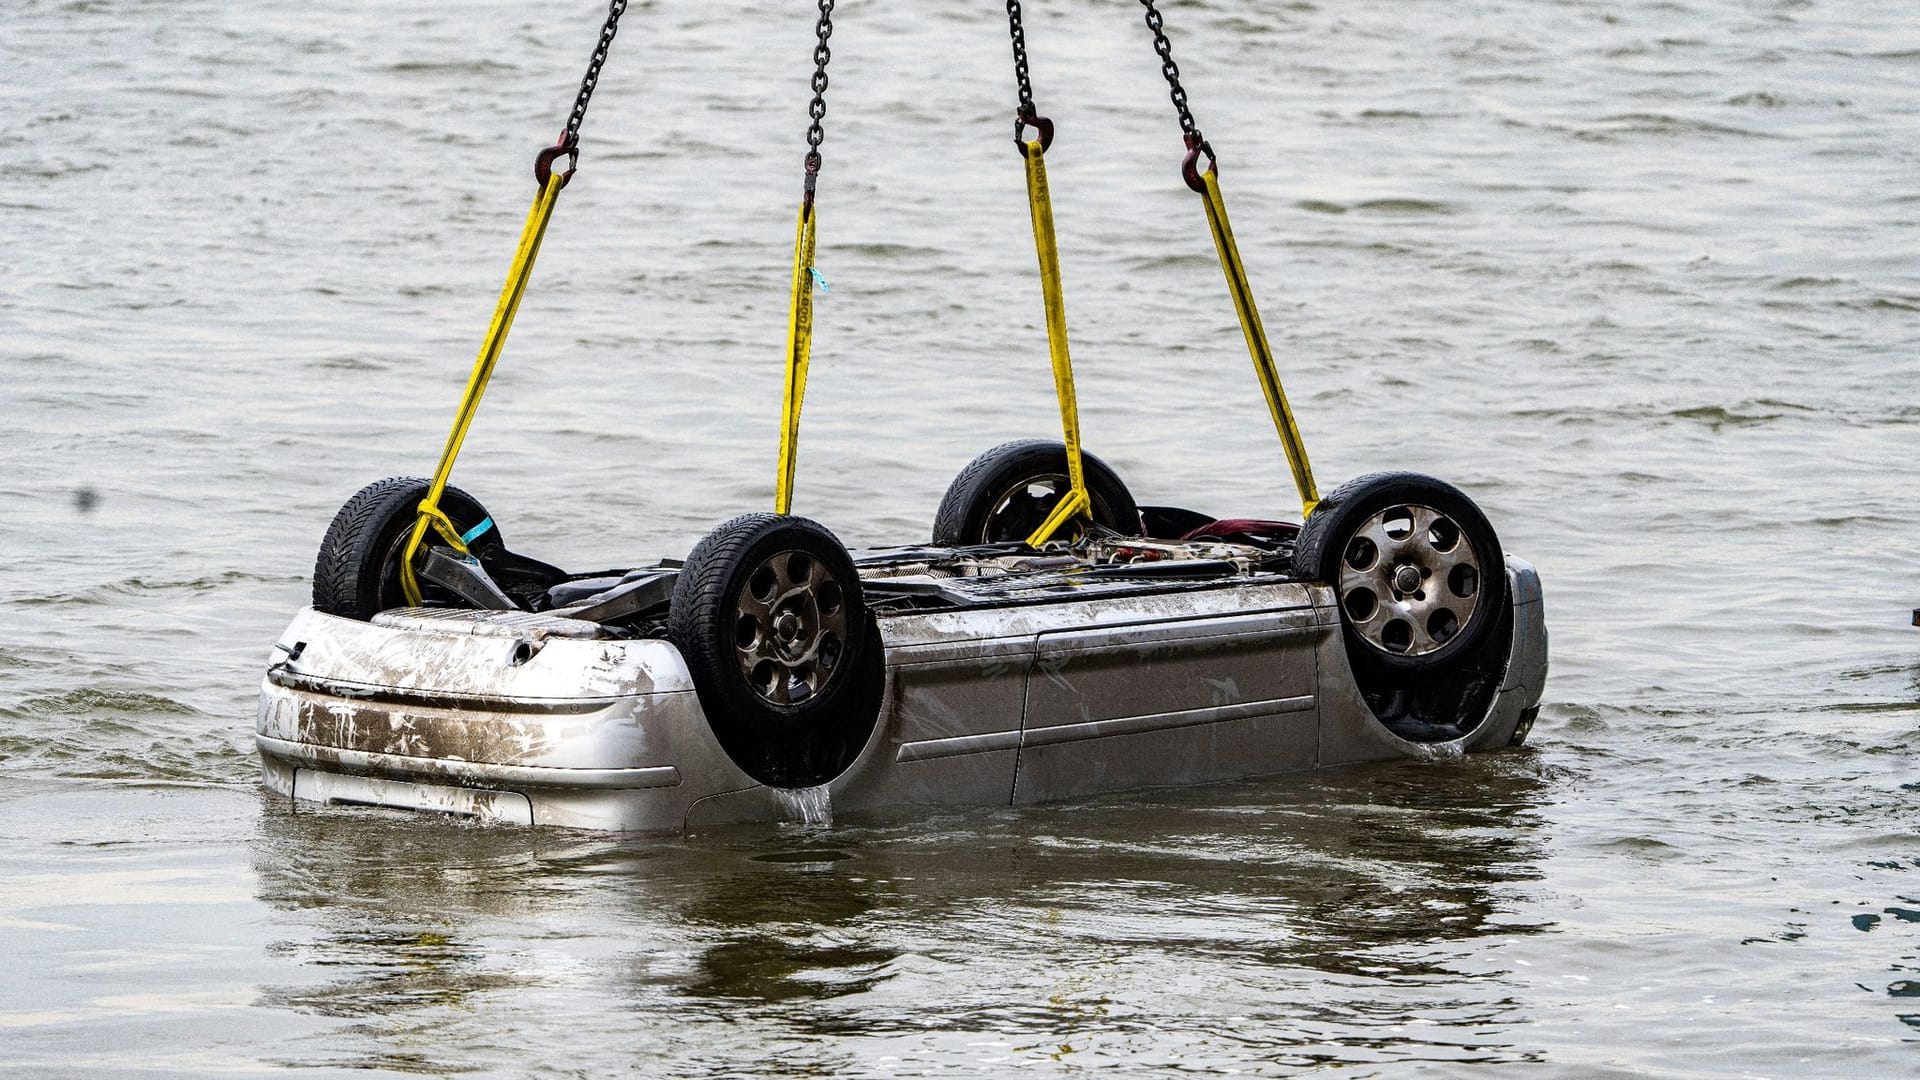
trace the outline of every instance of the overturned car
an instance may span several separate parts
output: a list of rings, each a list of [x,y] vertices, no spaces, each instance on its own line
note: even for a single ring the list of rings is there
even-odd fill
[[[719,525],[681,561],[577,575],[510,552],[481,504],[451,487],[440,503],[471,539],[467,557],[435,550],[424,565],[422,604],[401,602],[396,565],[428,481],[404,478],[371,484],[342,507],[321,547],[313,600],[283,633],[264,681],[256,733],[268,788],[299,800],[431,810],[494,821],[664,833],[708,823],[795,816],[808,798],[844,813],[893,814],[918,806],[1031,803],[1156,786],[1187,785],[1381,759],[1455,754],[1521,743],[1539,706],[1548,659],[1538,580],[1530,565],[1505,555],[1484,515],[1456,488],[1413,473],[1381,473],[1351,481],[1320,502],[1304,527],[1136,505],[1117,476],[1086,454],[1092,520],[1037,548],[1020,541],[1067,488],[1063,445],[1034,441],[996,447],[963,470],[940,507],[929,544],[850,555],[826,529],[802,517],[753,513]]]

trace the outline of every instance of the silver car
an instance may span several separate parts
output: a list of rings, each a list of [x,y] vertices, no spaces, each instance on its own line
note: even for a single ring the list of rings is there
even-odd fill
[[[1448,756],[1520,744],[1538,711],[1548,662],[1539,583],[1531,566],[1505,554],[1484,515],[1456,488],[1414,473],[1379,473],[1349,482],[1323,500],[1304,524],[1211,517],[1175,507],[1139,507],[1107,466],[1085,454],[1090,518],[1038,548],[1021,541],[1063,496],[1068,471],[1063,443],[1027,440],[990,449],[960,473],[938,511],[929,544],[852,554],[815,521],[754,513],[721,524],[680,561],[572,574],[508,550],[488,511],[455,487],[439,499],[469,552],[427,551],[417,604],[403,599],[396,571],[429,481],[402,477],[369,485],[342,507],[320,549],[313,601],[282,634],[263,683],[256,733],[268,788],[299,801],[406,808],[519,824],[664,833],[728,821],[912,814],[928,806],[1032,804],[1149,787],[1199,784],[1375,760]]]

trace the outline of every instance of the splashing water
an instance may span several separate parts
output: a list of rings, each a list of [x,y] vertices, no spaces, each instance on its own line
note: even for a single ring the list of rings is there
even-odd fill
[[[826,826],[832,823],[832,809],[828,786],[820,786],[793,789],[779,788],[773,789],[784,812],[784,819],[808,826]]]

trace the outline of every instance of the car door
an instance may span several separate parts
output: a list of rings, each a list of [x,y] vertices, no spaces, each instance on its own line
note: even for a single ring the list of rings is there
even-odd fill
[[[1313,767],[1317,751],[1316,671],[1314,645],[1321,628],[1302,587],[1273,590],[1226,590],[1197,604],[1190,593],[1167,615],[1152,618],[1147,605],[1133,602],[1135,618],[1110,621],[1096,611],[1082,625],[1039,633],[1027,683],[1014,801],[1035,802],[1142,787],[1183,785]]]

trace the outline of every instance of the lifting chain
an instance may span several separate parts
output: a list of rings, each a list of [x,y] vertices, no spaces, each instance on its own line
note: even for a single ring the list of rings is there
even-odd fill
[[[1017,86],[1018,104],[1015,134],[1018,139],[1026,123],[1036,115],[1022,19],[1022,12],[1019,0],[1007,0],[1006,7],[1008,15]]]
[[[1162,62],[1162,73],[1170,88],[1170,98],[1177,112],[1179,123],[1189,155],[1182,169],[1188,183],[1195,191],[1201,191],[1197,177],[1197,161],[1200,154],[1205,153],[1210,169],[1214,166],[1213,150],[1198,128],[1190,110],[1177,63],[1173,60],[1171,44],[1164,31],[1163,17],[1156,7],[1156,0],[1141,0],[1145,13],[1145,23],[1154,36],[1154,47]]]
[[[805,157],[805,202],[810,206],[814,198],[817,177],[822,161],[819,148],[824,140],[823,120],[826,110],[824,95],[829,83],[827,68],[831,55],[828,42],[833,30],[831,18],[835,0],[818,0],[819,16],[816,26],[817,43],[814,52],[815,70],[810,84],[813,94],[808,110],[811,121],[806,136],[809,149]]]
[[[618,22],[628,6],[628,0],[611,0],[608,13],[559,142],[542,150],[536,160],[535,177],[544,189],[553,163],[563,154],[570,160],[562,179],[563,184],[570,179],[577,167],[579,154],[578,146],[580,129],[589,103],[618,28]]]
[[[1008,16],[1017,87],[1018,103],[1014,125],[1015,143],[1026,154],[1025,128],[1030,125],[1038,130],[1043,150],[1051,146],[1053,126],[1050,120],[1037,114],[1032,88],[1020,0],[1007,0],[1006,5]]]

